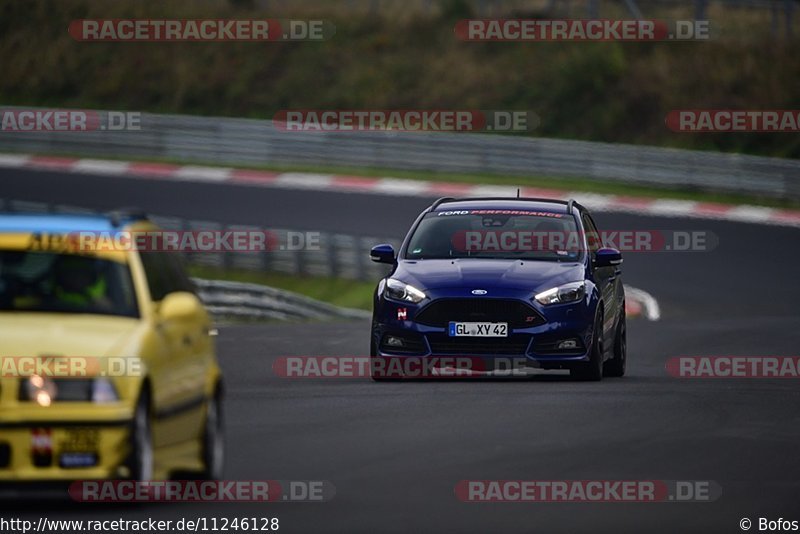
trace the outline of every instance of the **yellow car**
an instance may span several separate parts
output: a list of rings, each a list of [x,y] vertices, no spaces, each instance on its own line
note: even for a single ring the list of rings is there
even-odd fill
[[[159,231],[145,216],[120,213],[110,216],[0,214],[0,487],[21,483],[107,479],[164,480],[183,472],[210,478],[221,478],[225,453],[222,420],[222,377],[216,358],[211,319],[196,294],[177,253],[145,251],[133,246],[119,246],[124,241],[80,240],[86,236],[116,236]]]

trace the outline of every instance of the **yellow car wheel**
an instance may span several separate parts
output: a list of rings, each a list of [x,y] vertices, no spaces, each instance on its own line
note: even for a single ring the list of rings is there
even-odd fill
[[[203,478],[213,480],[217,480],[222,479],[224,468],[225,446],[224,430],[222,408],[222,396],[221,391],[218,387],[215,393],[208,402],[206,412],[206,420],[202,446],[205,469],[203,473]]]
[[[140,481],[152,480],[154,469],[154,455],[151,423],[150,418],[150,407],[149,396],[146,390],[140,394],[131,428],[131,436],[132,446],[130,462],[131,478]]]

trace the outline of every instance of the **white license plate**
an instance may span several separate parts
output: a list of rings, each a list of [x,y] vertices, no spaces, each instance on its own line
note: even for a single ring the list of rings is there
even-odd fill
[[[448,335],[451,337],[508,337],[508,327],[507,323],[475,322],[449,322]]]

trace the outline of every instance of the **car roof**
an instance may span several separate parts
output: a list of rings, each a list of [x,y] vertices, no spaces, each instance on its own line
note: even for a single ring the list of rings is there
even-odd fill
[[[0,213],[0,233],[66,233],[83,231],[90,232],[114,232],[119,231],[127,225],[142,220],[138,217],[132,216],[122,216],[118,218],[106,215],[43,214],[35,214],[31,213],[21,214]]]
[[[465,198],[463,199],[443,199],[434,204],[432,211],[452,211],[472,209],[508,209],[513,210],[536,211],[555,213],[568,213],[568,202],[561,200],[513,198]]]

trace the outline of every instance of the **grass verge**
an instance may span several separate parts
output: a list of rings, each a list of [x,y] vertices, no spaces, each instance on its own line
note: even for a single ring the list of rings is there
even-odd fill
[[[368,310],[372,310],[372,295],[375,286],[375,282],[368,282],[325,277],[300,276],[278,273],[241,270],[228,270],[209,266],[189,265],[190,276],[207,279],[222,280],[260,284],[294,292],[325,302],[338,306]]]

